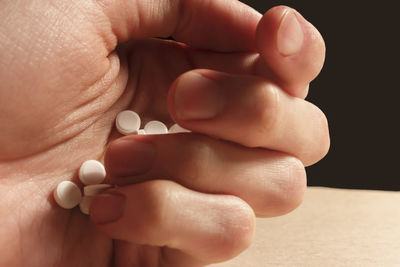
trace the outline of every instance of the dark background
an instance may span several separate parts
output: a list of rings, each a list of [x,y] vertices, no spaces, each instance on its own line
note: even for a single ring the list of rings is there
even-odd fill
[[[398,110],[400,98],[398,97],[400,72],[399,42],[400,36],[400,12],[393,6],[397,1],[349,1],[343,5],[337,1],[294,1],[242,0],[262,13],[276,5],[285,5],[295,8],[320,31],[326,43],[327,53],[324,67],[318,78],[312,82],[307,100],[319,106],[326,114],[330,125],[331,149],[327,156],[320,162],[313,166],[307,168],[308,184],[312,186],[390,190],[400,190],[400,158],[397,153],[400,148],[398,140],[400,123]]]

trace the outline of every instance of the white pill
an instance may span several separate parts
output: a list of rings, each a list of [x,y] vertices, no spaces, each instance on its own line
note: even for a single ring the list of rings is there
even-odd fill
[[[79,173],[79,177],[83,184],[87,185],[90,184],[98,184],[102,182],[105,178],[106,176],[106,172],[104,167],[103,164],[95,160],[88,160],[83,163],[80,168]]]
[[[146,134],[164,134],[168,133],[168,129],[165,124],[159,121],[154,121],[156,120],[148,122],[145,126],[144,129],[144,130]]]
[[[71,209],[78,205],[80,202],[82,197],[81,192],[81,191],[78,186],[74,183],[69,181],[64,181],[60,183],[59,183],[53,193],[54,198],[57,204],[63,208],[67,209]]]
[[[116,127],[119,132],[124,135],[136,134],[140,127],[141,121],[140,117],[139,116],[136,112],[130,110],[126,110],[121,112],[117,115],[116,122]]]
[[[184,128],[177,124],[175,124],[171,126],[169,130],[169,133],[178,133],[191,132],[191,131]]]
[[[140,135],[146,135],[146,133],[144,129],[139,129],[137,134]]]
[[[105,191],[110,188],[112,188],[112,185],[106,184],[96,184],[94,185],[89,185],[84,187],[83,191],[85,196],[95,196]]]
[[[83,196],[83,197],[79,205],[80,209],[83,214],[89,215],[89,213],[90,207],[94,197],[92,196]]]

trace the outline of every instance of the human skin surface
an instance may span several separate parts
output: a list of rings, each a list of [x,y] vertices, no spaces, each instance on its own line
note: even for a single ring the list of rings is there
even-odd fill
[[[327,153],[329,146],[329,133],[325,116],[316,106],[304,100],[310,83],[322,69],[325,52],[324,42],[318,31],[295,10],[283,6],[274,8],[262,15],[240,2],[228,0],[208,1],[154,1],[12,0],[0,2],[0,213],[2,220],[0,231],[0,266],[201,266],[230,259],[248,247],[252,241],[255,217],[270,217],[284,214],[296,208],[301,202],[306,184],[304,167],[315,163]],[[77,181],[77,170],[82,162],[88,159],[102,159],[104,155],[108,174],[107,182],[122,186],[94,199],[90,218],[80,213],[78,209],[66,210],[57,207],[51,195],[56,185],[63,180]],[[136,110],[145,121],[156,119],[171,125],[175,121],[194,132],[189,134],[120,137],[113,127],[117,113],[126,109]],[[172,36],[176,41],[154,38]]]

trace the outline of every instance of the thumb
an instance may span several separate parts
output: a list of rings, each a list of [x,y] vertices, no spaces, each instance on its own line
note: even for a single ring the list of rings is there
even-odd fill
[[[176,40],[190,45],[195,47],[220,51],[242,51],[255,50],[255,34],[258,23],[262,15],[250,7],[236,0],[124,0],[120,1],[114,0],[102,1],[101,6],[110,23],[112,32],[116,37],[118,42],[122,42],[132,39],[139,39],[149,37],[166,37],[173,36]]]
[[[266,66],[260,64],[257,73],[265,73],[265,66],[268,71],[273,71],[271,79],[282,87],[290,94],[297,97],[305,98],[308,91],[308,85],[320,72],[324,63],[325,55],[325,43],[319,31],[298,12],[286,6],[278,6],[269,10],[260,21],[257,30],[256,39],[257,49],[261,55],[262,61]]]

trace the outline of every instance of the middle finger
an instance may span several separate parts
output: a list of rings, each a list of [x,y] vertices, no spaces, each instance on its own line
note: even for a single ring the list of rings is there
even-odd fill
[[[196,132],[214,136],[250,147],[261,147],[288,153],[296,156],[306,165],[310,165],[318,161],[327,153],[329,146],[329,135],[326,117],[316,106],[304,100],[289,95],[276,86],[262,78],[253,76],[237,75],[218,72],[210,70],[194,70],[181,75],[173,84],[169,92],[168,102],[170,114],[177,123],[186,128]]]

